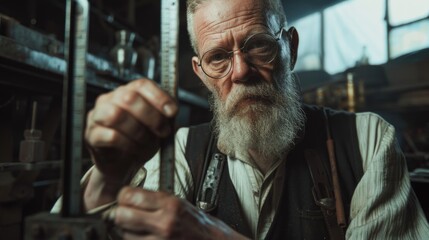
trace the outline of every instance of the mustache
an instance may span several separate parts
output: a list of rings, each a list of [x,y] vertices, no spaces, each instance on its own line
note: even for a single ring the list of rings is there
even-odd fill
[[[266,83],[262,84],[249,86],[241,86],[237,87],[234,91],[230,93],[224,104],[224,110],[234,110],[234,108],[238,107],[238,103],[242,101],[248,100],[252,100],[263,103],[268,104],[276,104],[279,97],[278,98],[279,91],[270,84]]]

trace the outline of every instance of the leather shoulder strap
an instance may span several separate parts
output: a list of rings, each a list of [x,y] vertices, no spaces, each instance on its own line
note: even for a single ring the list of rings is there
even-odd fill
[[[306,137],[305,140],[307,142],[306,146],[317,149],[323,154],[327,154],[326,147],[326,130],[324,112],[326,112],[334,145],[335,155],[337,162],[338,174],[343,194],[343,198],[346,214],[348,216],[348,211],[350,206],[351,198],[358,183],[363,175],[362,158],[359,148],[356,124],[356,115],[353,113],[308,105],[304,105],[303,107],[310,123],[307,123],[306,129],[311,137]],[[314,132],[317,132],[324,135],[314,137]]]
[[[320,154],[327,154],[318,151],[317,149],[307,149],[305,152],[305,157],[314,186],[312,190],[316,205],[320,206],[322,211],[329,234],[331,239],[344,239],[344,228],[346,224],[345,216],[349,216],[349,210],[351,198],[356,186],[363,174],[362,165],[362,161],[357,141],[356,119],[354,114],[330,109],[313,107],[307,107],[307,112],[312,112],[314,118],[324,119],[325,125],[325,131],[325,136],[319,140],[326,139],[328,149],[329,161],[323,161]],[[345,214],[343,204],[347,206]],[[320,113],[323,113],[322,117]]]
[[[322,212],[329,235],[331,240],[345,240],[345,232],[337,223],[335,199],[331,183],[331,175],[317,151],[313,149],[305,149],[305,157],[307,164],[309,168],[311,177],[314,184],[312,191],[315,203],[319,206]]]
[[[339,170],[339,176],[342,183],[344,182],[343,189],[352,195],[357,184],[363,175],[363,169],[362,158],[359,147],[356,125],[356,117],[354,113],[335,111],[331,109],[326,109],[326,113],[328,114],[330,128],[335,147],[335,153]],[[342,173],[352,174],[352,176],[345,175]],[[347,181],[346,179],[349,179],[353,181]]]
[[[200,125],[190,127],[187,140],[185,151],[185,157],[189,165],[193,180],[194,184],[194,190],[192,198],[192,202],[195,206],[197,193],[201,186],[204,173],[204,168],[205,170],[209,161],[210,156],[210,151],[206,151],[209,147],[211,139],[213,142],[210,123],[205,123]]]

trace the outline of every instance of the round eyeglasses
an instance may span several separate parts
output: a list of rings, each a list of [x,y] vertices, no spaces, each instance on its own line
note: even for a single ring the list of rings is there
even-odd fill
[[[240,49],[229,51],[222,48],[218,48],[212,49],[204,53],[200,59],[200,63],[198,64],[206,75],[212,78],[217,79],[224,77],[231,71],[233,63],[233,58],[234,52],[238,51],[242,52],[247,63],[253,66],[263,66],[271,63],[277,56],[279,47],[277,42],[280,38],[283,28],[281,28],[277,37],[275,37],[267,33],[259,33],[252,35],[246,39],[243,45]]]

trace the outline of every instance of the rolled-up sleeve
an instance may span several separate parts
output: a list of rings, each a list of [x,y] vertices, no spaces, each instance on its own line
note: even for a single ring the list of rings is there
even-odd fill
[[[364,174],[357,186],[353,195],[350,212],[350,217],[351,221],[346,234],[346,239],[429,239],[429,227],[420,205],[411,187],[405,159],[396,140],[394,127],[377,115],[372,113],[358,113],[356,120],[360,151],[362,156]]]

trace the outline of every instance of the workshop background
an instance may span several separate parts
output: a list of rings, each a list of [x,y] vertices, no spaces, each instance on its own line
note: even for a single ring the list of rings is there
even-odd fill
[[[427,192],[429,181],[429,0],[283,0],[289,23],[297,28],[300,36],[299,56],[294,75],[299,81],[304,102],[355,112],[370,111],[378,113],[394,125],[408,164],[413,187],[424,209],[426,216],[429,216],[429,197]],[[62,86],[66,65],[64,58],[65,0],[0,0],[0,239],[21,239],[23,232],[23,223],[26,217],[49,209],[61,193],[60,185],[61,167],[60,157],[61,147]],[[146,76],[159,82],[160,76],[160,0],[90,0],[89,43],[87,61],[87,85],[86,110],[91,109],[98,94],[111,90],[139,76]],[[180,112],[176,122],[178,127],[210,121],[211,115],[207,101],[208,92],[191,70],[191,58],[194,54],[190,46],[186,30],[185,0],[180,0],[179,66],[179,94]],[[31,138],[36,141],[33,159],[22,158],[26,140]],[[85,150],[82,169],[86,170],[90,165],[88,154]],[[125,51],[125,61],[118,64],[117,51]]]

